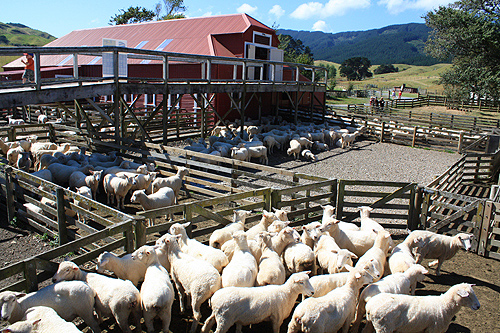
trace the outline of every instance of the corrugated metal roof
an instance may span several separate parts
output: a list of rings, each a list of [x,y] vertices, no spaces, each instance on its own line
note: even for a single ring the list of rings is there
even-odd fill
[[[210,44],[213,39],[208,37],[215,35],[243,33],[253,25],[261,31],[273,34],[273,30],[265,25],[246,14],[226,15],[158,21],[133,24],[112,26],[74,31],[46,45],[52,47],[79,46],[102,46],[102,39],[107,38],[127,41],[127,46],[133,48],[138,46],[142,49],[202,55],[211,55],[234,56],[226,49],[220,45],[215,46]],[[41,56],[42,66],[55,66],[62,63],[69,66],[73,61],[66,55],[47,56]],[[102,60],[92,56],[79,56],[78,61],[79,65],[94,63],[100,64]],[[19,59],[4,66],[4,68],[19,68],[24,66]],[[219,49],[222,54],[217,54]]]

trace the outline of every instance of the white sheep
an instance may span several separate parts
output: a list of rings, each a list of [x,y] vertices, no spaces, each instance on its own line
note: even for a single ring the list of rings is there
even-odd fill
[[[166,207],[172,206],[175,201],[175,195],[173,190],[168,187],[164,187],[152,194],[148,195],[145,192],[145,190],[138,190],[134,191],[130,200],[130,201],[134,203],[138,203],[142,206],[144,210],[148,210]],[[150,225],[152,225],[151,222],[150,220]]]
[[[272,236],[271,241],[272,247],[276,252],[277,254],[281,256],[286,247],[290,244],[300,241],[300,237],[297,231],[290,227],[286,227],[279,231],[277,235]]]
[[[171,276],[178,292],[181,312],[185,312],[184,298],[184,294],[188,295],[191,301],[191,305],[193,310],[193,321],[190,332],[195,332],[201,318],[201,314],[200,310],[201,304],[211,297],[216,291],[222,287],[221,277],[216,269],[210,264],[201,259],[197,259],[182,252],[178,243],[179,235],[175,236],[166,234],[162,240],[161,245],[167,254],[171,267]]]
[[[171,319],[171,311],[174,298],[174,290],[170,280],[169,273],[160,263],[154,246],[143,246],[132,253],[131,257],[133,261],[140,262],[147,267],[146,273],[140,290],[141,302],[143,310],[144,318],[148,333],[155,332],[153,320],[157,315],[161,318],[163,332],[169,332],[169,328]]]
[[[276,146],[279,150],[281,148],[281,144],[276,140],[274,136],[273,136],[267,135],[269,136],[264,137],[263,141],[264,145],[268,148],[270,154],[272,154],[274,153],[274,149]]]
[[[37,326],[40,323],[41,319],[38,319],[33,321],[27,320],[23,321],[19,321],[7,327],[0,330],[1,333],[31,333]]]
[[[300,242],[294,242],[290,244],[284,249],[283,254],[283,258],[284,264],[288,274],[294,273],[302,271],[311,271],[314,276],[317,270],[316,263],[316,258],[312,249],[307,245],[299,241]]]
[[[289,144],[290,148],[287,149],[287,155],[289,155],[289,156],[293,154],[295,159],[298,159],[301,151],[302,147],[299,141],[294,139],[292,139]]]
[[[344,285],[347,281],[348,277],[350,271],[354,269],[353,267],[346,265],[347,272],[343,272],[331,274],[318,275],[311,277],[310,281],[315,291],[313,297],[319,297],[323,296],[327,294],[334,289]],[[364,269],[377,280],[381,275],[376,266],[373,260],[365,265],[363,269]]]
[[[334,214],[336,208],[330,205],[326,205],[321,207],[323,210],[322,221],[322,225],[327,225],[332,218]],[[353,223],[338,221],[338,225],[341,230],[361,230],[358,226]]]
[[[382,273],[380,274],[383,276],[386,264],[386,259],[389,253],[391,236],[388,231],[383,230],[378,232],[373,246],[360,257],[356,264],[356,268],[357,267],[364,265],[374,259],[377,266],[377,270]],[[380,279],[376,279],[373,281],[377,281]]]
[[[272,222],[267,231],[272,234],[276,234],[278,233],[290,224],[290,221],[288,221],[276,220]]]
[[[307,245],[312,249],[314,249],[314,245],[319,239],[321,235],[321,233],[319,230],[322,224],[319,222],[315,221],[301,227],[302,231],[301,238],[301,242]]]
[[[333,237],[340,248],[347,249],[355,254],[360,257],[374,245],[375,239],[377,235],[374,231],[348,230],[344,230],[339,227],[339,221],[334,218],[330,218],[330,220],[323,223],[320,229],[323,232],[327,231]]]
[[[32,307],[27,310],[23,319],[29,322],[33,323],[37,323],[33,332],[42,333],[62,332],[67,333],[79,333],[83,332],[79,330],[74,323],[67,321],[60,317],[54,309],[44,306],[35,306],[37,307]]]
[[[236,247],[231,260],[222,273],[222,287],[236,286],[237,287],[251,287],[255,285],[255,282],[258,271],[257,261],[250,251],[247,242],[247,236],[244,232],[238,231],[232,236],[236,243]]]
[[[10,115],[7,115],[6,118],[8,118],[9,124],[9,126],[14,125],[12,126],[21,125],[25,124],[24,120],[22,119],[17,119],[12,117],[14,116]]]
[[[28,294],[5,291],[0,294],[1,319],[14,323],[22,319],[28,309],[37,306],[45,306],[50,307],[56,311],[63,319],[70,321],[78,317],[82,318],[87,325],[95,332],[101,332],[97,321],[93,313],[93,309],[95,301],[95,292],[86,284],[80,281],[68,281],[47,286],[37,291]]]
[[[361,225],[360,229],[363,230],[373,230],[380,231],[385,229],[377,222],[369,217],[371,212],[373,211],[373,208],[368,206],[361,206],[359,208]]]
[[[350,148],[352,144],[356,139],[357,137],[361,135],[361,132],[357,131],[356,132],[351,134],[345,133],[342,134],[341,139],[341,146],[343,149],[348,147]]]
[[[129,169],[136,170],[140,167],[145,165],[148,172],[154,172],[156,168],[156,166],[154,162],[146,163],[142,164],[136,163],[132,161],[124,160],[124,162],[123,160],[119,166],[119,167],[125,169]]]
[[[6,155],[9,149],[18,147],[20,146],[19,142],[15,141],[13,142],[6,142],[2,139],[0,137],[0,148],[5,155]]]
[[[113,174],[108,174],[104,176],[103,181],[104,192],[106,193],[107,199],[107,204],[113,204],[115,198],[116,198],[117,208],[119,210],[124,208],[124,200],[126,195],[131,187],[136,184],[136,180],[135,176],[133,177],[121,178]]]
[[[377,332],[446,332],[452,319],[462,306],[466,306],[476,310],[480,308],[480,304],[470,284],[462,283],[450,287],[448,291],[438,296],[414,296],[383,293],[376,295],[370,299],[366,305],[366,311],[367,321],[372,324]]]
[[[387,260],[389,269],[392,274],[405,271],[411,266],[417,262],[413,253],[417,253],[420,255],[423,244],[423,238],[418,236],[408,240],[408,238],[396,246],[395,246]]]
[[[420,264],[424,258],[433,259],[438,259],[428,264],[431,267],[437,265],[436,270],[436,275],[440,275],[440,270],[444,261],[450,259],[457,253],[460,248],[464,248],[467,252],[471,247],[471,240],[473,239],[473,235],[464,233],[459,233],[454,236],[450,236],[438,234],[429,231],[419,230],[414,230],[407,237],[408,242],[410,242],[417,237],[421,237],[423,242],[422,247],[416,257],[416,262]]]
[[[289,223],[289,219],[286,211],[282,209],[277,209],[273,207],[273,209],[272,207],[273,212],[278,220],[283,221],[288,221]]]
[[[267,148],[264,146],[256,146],[254,147],[248,147],[249,160],[252,158],[259,158],[259,163],[264,163],[262,164],[268,165]]]
[[[351,260],[359,258],[355,254],[351,252],[346,249],[342,249],[338,246],[333,238],[329,235],[321,235],[318,242],[314,245],[314,252],[317,259],[318,264],[322,269],[327,271],[329,274],[341,272],[341,271],[345,270],[344,266],[346,265],[353,266],[353,261]]]
[[[322,143],[318,141],[314,141],[312,148],[313,149],[320,151],[328,151],[330,150],[329,146],[325,143]]]
[[[357,298],[361,287],[372,282],[373,278],[367,270],[354,268],[349,274],[346,284],[333,290],[324,296],[316,298],[312,297],[304,300],[296,307],[288,327],[288,333],[293,333],[298,331],[319,333],[330,332],[336,332],[342,328],[342,332],[346,333],[355,315]]]
[[[77,189],[76,193],[81,196],[85,197],[89,199],[92,199],[92,190],[87,186],[82,186],[78,188]],[[90,209],[90,205],[84,201],[82,201],[75,199],[74,202],[75,205],[83,209],[88,210]],[[78,212],[77,211],[78,220],[81,221],[85,222],[87,218],[80,216],[82,215]]]
[[[239,147],[233,147],[231,150],[230,158],[242,161],[249,161],[249,153],[247,148],[243,147],[237,148]]]
[[[301,151],[301,156],[305,158],[307,160],[311,160],[309,161],[316,162],[318,160],[316,155],[312,153],[309,149],[305,149]]]
[[[209,332],[214,323],[217,323],[216,333],[223,333],[228,331],[230,327],[236,324],[236,331],[241,332],[242,325],[249,325],[259,323],[266,320],[271,320],[274,333],[278,333],[283,322],[289,315],[299,294],[311,295],[314,291],[309,282],[307,272],[292,274],[285,284],[279,285],[270,285],[250,288],[234,287],[223,288],[214,294],[211,300],[212,315],[206,320],[201,332]]]
[[[127,254],[122,257],[119,257],[112,253],[107,251],[105,251],[99,255],[97,259],[97,272],[102,274],[106,270],[113,272],[118,278],[125,280],[129,280],[136,286],[138,286],[139,282],[143,281],[147,268],[145,264],[140,261],[133,260],[131,254]]]
[[[286,279],[286,275],[285,268],[279,256],[272,246],[272,242],[270,234],[263,232],[258,235],[258,240],[262,247],[262,252],[258,266],[258,273],[256,279],[256,286],[262,286],[271,284],[280,285],[284,283]]]
[[[221,273],[224,267],[228,265],[229,261],[227,257],[222,250],[211,247],[202,243],[195,239],[190,239],[187,234],[186,229],[192,223],[187,222],[182,224],[176,223],[170,226],[169,233],[173,235],[181,235],[179,242],[182,251],[194,257],[203,259],[211,264]]]
[[[277,219],[276,215],[274,213],[263,210],[262,217],[260,221],[256,224],[246,231],[247,238],[250,239],[255,239],[258,234],[263,231],[267,231],[268,228],[273,221]]]
[[[136,190],[147,190],[155,179],[158,174],[158,172],[150,172],[147,174],[139,174],[131,172],[120,172],[116,174],[119,177],[124,178],[127,176],[135,176],[136,182],[129,190],[129,193],[133,193]]]
[[[370,298],[380,293],[405,294],[409,294],[414,295],[417,283],[422,282],[425,276],[428,272],[424,267],[418,264],[413,264],[408,270],[403,273],[397,273],[389,275],[378,281],[367,286],[360,294],[356,312],[356,319],[353,324],[352,331],[357,332],[361,322],[365,314],[365,307]]]
[[[132,313],[135,319],[135,326],[140,328],[140,295],[138,290],[130,281],[112,278],[101,274],[83,272],[75,263],[68,261],[64,261],[59,264],[58,270],[52,278],[53,282],[57,282],[65,280],[78,280],[86,282],[94,291],[96,295],[96,299],[95,308],[99,318],[106,316],[113,315],[117,322],[120,328],[124,332],[131,332],[128,322],[129,315]]]
[[[246,219],[251,213],[250,211],[242,210],[234,210],[233,222],[220,229],[215,230],[210,236],[209,242],[210,246],[220,249],[224,243],[231,239],[232,239],[232,234],[237,231],[243,231]]]
[[[26,151],[20,146],[18,146],[14,148],[10,148],[7,152],[7,158],[9,165],[14,166],[16,165],[18,159],[20,154]]]
[[[73,189],[83,187],[81,186],[86,186],[90,188],[92,192],[92,197],[95,201],[96,197],[97,191],[102,175],[102,171],[94,171],[90,170],[88,176],[84,173],[80,171],[75,171],[70,175],[69,180],[69,187]]]
[[[156,178],[152,183],[153,193],[157,192],[161,188],[167,187],[171,188],[174,192],[175,198],[175,202],[177,205],[178,201],[179,192],[182,186],[182,181],[185,176],[189,175],[189,169],[182,167],[178,167],[177,172],[175,175],[165,178]]]
[[[39,124],[43,124],[47,123],[48,119],[49,118],[45,115],[41,114],[42,115],[38,115],[37,120]]]

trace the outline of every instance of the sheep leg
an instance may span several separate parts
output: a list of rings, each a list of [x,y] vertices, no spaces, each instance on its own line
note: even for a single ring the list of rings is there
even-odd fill
[[[365,326],[362,332],[363,333],[372,333],[376,330],[375,329],[373,325],[372,322],[368,321],[367,321]]]
[[[183,288],[181,283],[179,282],[175,273],[173,274],[171,274],[178,293],[179,299],[180,308],[180,312],[183,313],[185,312],[184,297],[184,288]]]
[[[190,332],[193,333],[195,332],[200,321],[202,316],[201,311],[200,312],[201,305],[205,299],[201,298],[196,298],[191,295],[191,304],[193,311],[193,321]]]
[[[121,309],[117,311],[112,310],[113,314],[114,317],[120,328],[123,332],[131,333],[132,332],[128,323],[128,318],[130,314],[130,311],[122,311],[125,309]],[[124,313],[121,312],[126,312]]]
[[[153,320],[156,314],[151,310],[153,309],[144,309],[143,313],[144,319],[145,325],[146,323],[147,332],[149,333],[153,333],[154,331],[154,329]],[[163,332],[168,332],[168,330],[166,331]]]
[[[202,333],[204,333],[209,332],[213,326],[216,320],[215,319],[215,313],[213,310],[212,313],[209,318],[208,317],[201,330]]]
[[[352,330],[353,332],[357,332],[359,329],[360,324],[365,313],[365,307],[366,303],[364,299],[360,299],[358,305],[357,304],[356,318],[354,323],[353,324]]]
[[[98,321],[96,319],[93,314],[93,310],[88,313],[78,314],[84,321],[92,330],[95,333],[100,333],[101,331]]]
[[[161,317],[162,323],[163,332],[169,332],[169,328],[171,320],[171,304],[170,307],[162,309],[159,314],[160,319]]]
[[[342,327],[342,333],[348,333],[350,325],[354,318],[354,313],[349,313]]]
[[[273,318],[271,319],[272,321],[273,333],[279,333],[281,324],[284,321],[279,318]]]
[[[292,317],[291,321],[289,323],[287,333],[298,333],[301,328],[299,322],[299,318],[295,317]]]

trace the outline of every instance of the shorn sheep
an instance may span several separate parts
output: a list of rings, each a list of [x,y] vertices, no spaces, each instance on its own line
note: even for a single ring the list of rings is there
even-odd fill
[[[429,231],[419,230],[415,230],[408,235],[406,241],[410,242],[417,237],[421,237],[423,242],[422,247],[416,257],[416,262],[420,264],[424,258],[433,259],[438,259],[428,264],[431,267],[436,266],[436,275],[440,276],[440,270],[444,261],[452,258],[458,251],[461,247],[467,251],[471,248],[471,242],[473,238],[473,235],[464,233],[460,233],[454,236],[450,236],[438,234]]]
[[[66,333],[79,333],[83,332],[79,330],[74,323],[66,321],[57,314],[52,308],[44,306],[36,306],[38,307],[33,307],[27,310],[25,315],[23,319],[29,322],[33,323],[37,323],[34,328],[34,332],[41,333],[63,332]]]
[[[143,280],[147,269],[146,265],[140,261],[133,260],[131,254],[127,254],[122,257],[119,257],[112,253],[107,251],[105,251],[99,255],[97,259],[97,272],[102,274],[106,270],[113,272],[119,279],[129,280],[136,286]]]
[[[171,276],[178,292],[181,313],[185,311],[184,295],[186,294],[191,301],[191,305],[193,312],[193,321],[190,332],[194,333],[196,330],[202,315],[200,310],[201,304],[210,298],[216,291],[222,287],[221,278],[218,272],[212,265],[201,259],[197,259],[182,252],[178,243],[178,239],[180,239],[180,235],[174,236],[169,234],[165,234],[160,245],[166,252],[171,266]]]
[[[56,311],[63,319],[70,321],[78,316],[84,320],[86,324],[90,326],[94,332],[101,332],[96,319],[93,314],[94,300],[96,294],[88,285],[80,281],[68,281],[50,285],[37,291],[28,294],[5,291],[0,294],[1,319],[14,323],[22,319],[28,309],[37,306],[45,306],[50,307]]]
[[[342,328],[342,332],[346,333],[355,315],[357,298],[361,287],[372,282],[373,278],[366,270],[354,268],[349,274],[346,284],[333,290],[324,296],[316,298],[308,298],[303,301],[296,307],[288,327],[288,333],[295,333],[300,330],[307,333],[317,333],[336,332]]]
[[[140,295],[138,290],[130,281],[126,281],[105,276],[100,274],[83,272],[75,263],[68,261],[64,261],[59,264],[58,269],[52,279],[54,283],[65,280],[78,280],[86,282],[96,293],[96,299],[95,308],[99,318],[101,319],[105,316],[113,315],[117,322],[120,328],[124,332],[131,332],[128,321],[131,312],[134,316],[136,328],[140,326]]]
[[[201,332],[209,332],[214,323],[218,323],[215,333],[223,333],[228,331],[230,327],[236,324],[236,331],[241,332],[242,326],[259,323],[269,319],[272,323],[273,332],[278,333],[283,322],[289,315],[299,294],[311,295],[314,291],[309,281],[308,272],[302,272],[291,275],[285,284],[246,288],[242,287],[229,287],[221,289],[215,293],[211,299],[212,314],[206,321]]]
[[[246,219],[251,213],[250,211],[242,210],[234,210],[233,222],[220,229],[215,230],[210,236],[209,243],[212,247],[220,249],[224,243],[232,239],[232,234],[237,231],[243,231]]]
[[[466,306],[474,310],[480,309],[480,304],[470,284],[462,283],[450,287],[448,291],[438,296],[414,296],[384,293],[379,294],[371,298],[366,305],[366,311],[367,319],[373,326],[377,333],[382,332],[431,332],[435,333],[446,332],[452,319],[462,306]]]
[[[243,232],[240,231],[233,234],[233,238],[236,243],[236,248],[231,260],[222,273],[222,286],[225,287],[233,286],[242,287],[252,287],[254,286],[258,271],[257,261],[250,251],[247,240],[247,235]]]
[[[153,320],[158,314],[162,321],[163,332],[169,332],[169,328],[171,319],[171,311],[174,298],[174,290],[170,280],[169,273],[160,263],[154,246],[142,246],[131,255],[132,261],[138,261],[147,266],[145,277],[140,289],[141,301],[145,321],[148,333],[155,332]]]

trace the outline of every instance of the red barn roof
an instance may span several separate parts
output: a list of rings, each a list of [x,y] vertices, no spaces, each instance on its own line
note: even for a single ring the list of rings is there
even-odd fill
[[[127,40],[127,47],[161,51],[202,55],[225,56],[235,56],[225,45],[221,44],[217,37],[221,35],[238,34],[242,46],[244,41],[241,36],[251,27],[257,31],[273,35],[273,45],[277,45],[277,38],[273,30],[265,25],[246,14],[226,15],[192,18],[148,22],[133,24],[109,26],[99,28],[76,30],[46,45],[51,47],[82,46],[102,46],[103,38],[122,40]],[[42,66],[72,66],[72,57],[64,55],[55,56],[42,56]],[[78,59],[79,65],[98,63],[95,57],[85,56]],[[4,66],[5,69],[14,68],[24,68],[19,59]]]

